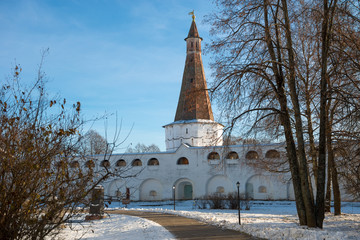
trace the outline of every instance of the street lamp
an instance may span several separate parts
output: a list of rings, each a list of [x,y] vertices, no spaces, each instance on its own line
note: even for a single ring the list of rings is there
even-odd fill
[[[238,211],[239,225],[241,225],[240,210],[240,195],[239,190],[240,184],[239,180],[236,184],[237,188],[237,190],[238,196],[237,194],[238,202]]]
[[[175,186],[174,184],[172,188],[173,190],[173,197],[174,205],[173,203],[174,207],[174,211],[175,209]]]

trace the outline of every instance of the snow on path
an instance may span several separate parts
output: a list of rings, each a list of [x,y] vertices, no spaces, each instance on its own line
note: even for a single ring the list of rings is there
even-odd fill
[[[77,239],[88,240],[113,240],[117,239],[126,240],[139,240],[143,239],[150,240],[157,240],[161,239],[168,240],[175,240],[176,238],[162,226],[152,221],[146,219],[124,215],[118,215],[112,214],[105,219],[88,222],[81,221],[69,224],[62,231],[58,237],[61,240],[73,240]]]

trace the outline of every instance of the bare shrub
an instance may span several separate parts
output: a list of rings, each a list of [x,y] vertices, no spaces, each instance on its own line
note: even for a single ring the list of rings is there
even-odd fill
[[[215,193],[208,196],[208,203],[210,207],[210,209],[225,209],[226,205],[226,198],[223,194]]]

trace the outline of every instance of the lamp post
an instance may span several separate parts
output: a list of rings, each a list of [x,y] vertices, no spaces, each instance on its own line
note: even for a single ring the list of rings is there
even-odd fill
[[[175,186],[174,184],[172,188],[173,190],[173,197],[174,205],[173,203],[174,207],[174,211],[175,209]]]
[[[239,190],[240,184],[239,180],[236,184],[237,188],[237,190],[238,196],[237,194],[238,200],[238,211],[239,225],[241,225],[240,210],[240,195]]]

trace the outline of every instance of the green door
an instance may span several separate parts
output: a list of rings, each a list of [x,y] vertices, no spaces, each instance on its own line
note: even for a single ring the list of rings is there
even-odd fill
[[[184,188],[184,199],[192,199],[192,194],[193,192],[192,185],[185,185]]]

